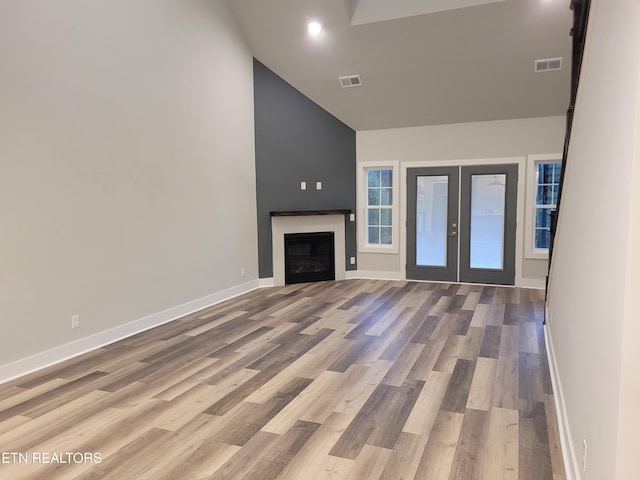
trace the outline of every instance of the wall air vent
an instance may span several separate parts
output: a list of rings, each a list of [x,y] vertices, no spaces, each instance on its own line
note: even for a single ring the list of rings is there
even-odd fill
[[[558,71],[562,69],[562,65],[563,57],[557,58],[545,59],[535,60],[535,72],[537,73],[539,72]]]
[[[340,85],[341,83],[342,88],[357,87],[361,86],[362,85],[361,80],[359,75],[351,75],[349,76],[345,76],[339,77]]]

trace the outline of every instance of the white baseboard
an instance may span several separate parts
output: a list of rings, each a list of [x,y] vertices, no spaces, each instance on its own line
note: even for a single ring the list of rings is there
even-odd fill
[[[259,288],[263,288],[276,286],[275,285],[275,281],[273,277],[269,277],[267,278],[260,278],[259,281]]]
[[[559,374],[549,325],[544,326],[546,348],[553,390],[557,416],[560,440],[565,472],[567,480],[581,480],[581,477],[577,459],[572,442],[561,381]],[[549,315],[547,310],[545,318],[549,319]]]
[[[368,279],[391,280],[404,280],[404,278],[400,272],[370,271],[353,270],[349,271],[346,271],[346,280],[355,279]],[[275,281],[273,277],[259,278],[259,288],[271,287],[275,286]]]
[[[546,279],[522,278],[519,286],[523,288],[537,289],[544,290],[546,287]]]
[[[400,272],[386,271],[376,271],[356,270],[346,271],[346,279],[359,279],[392,280],[404,280],[404,274]]]
[[[356,270],[354,271],[347,271],[346,279],[367,279],[390,280],[406,280],[405,275],[401,272]],[[544,290],[546,286],[544,279],[539,279],[523,278],[519,287]],[[436,283],[452,283],[450,282],[433,282]]]
[[[397,281],[406,280],[405,275],[401,272],[385,271],[351,270],[346,272],[346,279],[361,279]],[[522,283],[516,286],[526,288],[545,290],[545,279],[522,279]],[[275,286],[274,277],[259,278],[259,287],[262,288]],[[452,283],[450,282],[430,282],[433,283]],[[481,284],[472,284],[476,286]],[[493,285],[486,284],[489,286],[495,286]]]
[[[207,296],[139,319],[51,349],[11,363],[0,366],[0,384],[24,375],[58,363],[125,338],[174,320],[253,290],[260,286],[258,279]]]

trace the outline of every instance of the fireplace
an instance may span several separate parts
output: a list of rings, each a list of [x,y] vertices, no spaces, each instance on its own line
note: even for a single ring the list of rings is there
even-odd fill
[[[316,232],[312,233],[297,233],[284,235],[285,261],[285,284],[291,284],[331,280],[335,280],[334,236],[334,232]]]
[[[334,255],[333,260],[335,280],[344,280],[346,276],[345,227],[346,216],[351,210],[325,210],[323,211],[271,211],[273,273],[273,285],[281,286],[286,284],[285,276],[285,235],[300,234],[333,233],[333,251]]]

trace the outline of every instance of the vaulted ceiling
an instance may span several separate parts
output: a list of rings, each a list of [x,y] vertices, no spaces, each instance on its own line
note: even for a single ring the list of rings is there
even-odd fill
[[[565,114],[569,100],[571,29],[572,17],[567,0],[236,0],[228,0],[249,46],[256,58],[300,91],[355,130],[363,130],[558,115]],[[560,71],[534,73],[534,60],[562,57],[564,68]],[[341,88],[338,76],[360,74],[362,87]],[[323,26],[323,32],[315,38],[308,34],[307,23],[318,20]]]

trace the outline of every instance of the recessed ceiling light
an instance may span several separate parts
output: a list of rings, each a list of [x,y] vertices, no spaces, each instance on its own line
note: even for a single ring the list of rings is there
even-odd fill
[[[312,22],[308,24],[308,30],[310,34],[314,36],[318,36],[321,33],[322,29],[322,25],[316,22]]]

